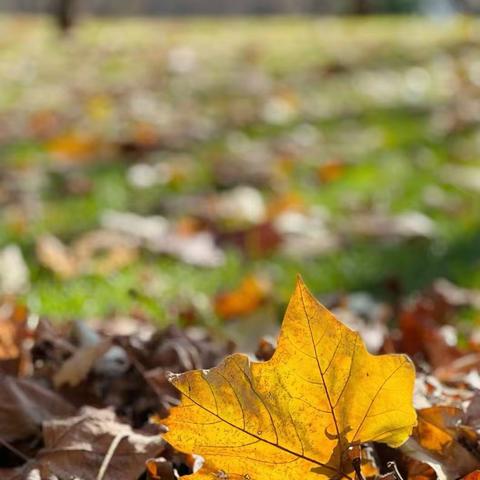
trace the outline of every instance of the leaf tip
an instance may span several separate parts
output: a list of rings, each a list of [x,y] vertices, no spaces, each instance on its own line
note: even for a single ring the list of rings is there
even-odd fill
[[[296,292],[307,293],[311,295],[311,293],[304,280],[301,274],[299,273],[297,273],[296,280],[296,286],[295,288]]]
[[[297,287],[301,286],[305,287],[305,283],[301,274],[299,273],[297,273],[296,278],[296,283]]]

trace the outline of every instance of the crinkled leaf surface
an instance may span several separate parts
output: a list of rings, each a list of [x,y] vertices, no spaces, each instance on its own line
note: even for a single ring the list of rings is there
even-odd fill
[[[208,371],[193,371],[174,377],[172,381],[182,394],[182,401],[163,422],[169,430],[165,437],[176,449],[203,456],[206,462],[200,471],[188,477],[195,480],[221,478],[251,480],[353,478],[351,464],[346,453],[352,443],[371,441],[385,442],[391,446],[398,446],[406,440],[416,422],[416,415],[412,404],[414,377],[414,368],[407,357],[400,355],[374,356],[368,353],[359,335],[343,325],[310,294],[300,279],[285,316],[276,352],[270,361],[262,363],[252,362],[244,355],[236,354],[226,358],[220,365]]]
[[[43,436],[45,447],[39,451],[35,459],[25,464],[18,476],[14,476],[11,480],[47,480],[64,480],[68,479],[89,480],[100,478],[98,473],[109,451],[113,452],[102,480],[131,480],[138,479],[145,469],[146,460],[159,454],[164,448],[164,442],[156,435],[148,435],[133,430],[129,425],[119,422],[114,412],[108,409],[98,409],[91,407],[83,407],[76,416],[60,419],[49,420],[43,423]],[[118,440],[115,450],[110,450],[113,443]]]

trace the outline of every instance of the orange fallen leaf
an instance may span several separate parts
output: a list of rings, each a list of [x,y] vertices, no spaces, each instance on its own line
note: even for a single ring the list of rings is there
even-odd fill
[[[269,203],[267,207],[267,213],[270,220],[274,219],[283,213],[290,211],[301,211],[301,212],[305,210],[305,203],[301,196],[294,192],[288,192],[288,193],[272,199]]]
[[[146,122],[140,122],[134,125],[133,137],[135,144],[136,144],[142,147],[154,147],[158,143],[159,139],[159,133],[158,128],[151,124]]]
[[[477,433],[471,428],[461,425],[464,415],[463,411],[459,408],[447,406],[436,406],[418,410],[418,424],[414,430],[412,437],[405,447],[409,451],[405,453],[432,466],[435,470],[439,470],[449,478],[458,478],[475,469],[478,464],[476,456],[472,453],[478,441]]]
[[[346,166],[345,162],[340,159],[332,159],[320,165],[317,170],[317,174],[319,179],[322,183],[329,183],[337,180],[341,178],[345,174]]]
[[[348,453],[352,445],[372,441],[383,442],[393,447],[401,445],[410,434],[416,422],[416,415],[413,405],[414,368],[408,357],[401,355],[372,356],[366,349],[359,335],[342,324],[312,296],[300,279],[286,313],[276,352],[269,362],[258,363],[241,354],[229,356],[218,366],[208,371],[194,371],[172,376],[171,382],[182,394],[182,401],[163,422],[168,429],[165,439],[180,451],[201,455],[206,460],[201,470],[187,477],[193,480],[217,478],[262,480],[354,478],[353,469]]]
[[[268,294],[269,286],[267,282],[255,276],[251,275],[245,278],[237,289],[218,295],[215,301],[215,311],[218,316],[225,319],[246,315],[253,312],[260,307],[265,300]]]
[[[13,373],[17,373],[22,370],[26,361],[24,354],[23,343],[27,336],[27,310],[25,306],[16,303],[13,299],[7,300],[0,303],[0,360],[3,365],[3,370]]]
[[[465,476],[464,476],[462,480],[480,480],[480,470],[476,470],[472,472]]]
[[[149,479],[158,480],[162,480],[159,476],[158,467],[157,463],[155,459],[148,459],[146,462],[146,468]]]
[[[408,474],[408,480],[433,480],[437,479],[436,473],[431,466],[425,463],[419,461],[412,458],[406,457],[405,461]]]
[[[440,454],[447,454],[447,452],[455,441],[455,432],[456,426],[460,421],[463,415],[462,410],[452,407],[438,406],[419,410],[418,424],[415,431],[415,435],[420,445],[429,450],[434,451]]]
[[[92,156],[99,151],[100,146],[98,140],[88,135],[75,132],[70,132],[59,136],[49,141],[46,146],[47,151],[58,161],[71,162],[80,162],[85,160]]]

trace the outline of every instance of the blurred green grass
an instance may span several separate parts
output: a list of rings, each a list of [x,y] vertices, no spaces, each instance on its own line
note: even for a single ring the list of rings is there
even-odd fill
[[[0,213],[0,246],[12,242],[21,245],[31,269],[32,287],[25,298],[34,311],[54,318],[95,317],[141,310],[163,321],[178,319],[178,304],[197,302],[206,322],[215,319],[208,301],[220,290],[235,287],[249,272],[267,272],[273,283],[277,304],[282,305],[289,297],[297,272],[316,293],[365,290],[388,296],[387,280],[395,279],[406,292],[416,291],[441,275],[463,285],[480,286],[480,204],[477,192],[449,185],[440,174],[446,165],[479,165],[479,126],[476,118],[449,130],[435,130],[436,117],[455,117],[459,108],[480,98],[477,85],[469,81],[467,91],[462,84],[480,52],[477,20],[459,19],[441,23],[415,18],[392,18],[328,20],[301,18],[262,19],[85,21],[72,38],[62,41],[46,19],[0,18],[0,111],[3,124],[15,119],[8,135],[2,135],[0,154],[1,169],[22,173],[34,169],[47,173],[39,190],[43,207],[19,229],[10,209]],[[308,205],[322,206],[333,219],[349,219],[352,204],[380,206],[392,214],[408,211],[424,212],[434,220],[438,233],[435,238],[382,243],[354,238],[348,240],[348,247],[307,260],[294,259],[277,252],[263,258],[246,258],[233,248],[228,251],[226,263],[215,270],[205,270],[174,260],[143,253],[137,263],[106,277],[91,275],[61,281],[37,263],[34,251],[35,238],[48,231],[67,241],[98,226],[100,214],[106,209],[127,210],[145,214],[156,213],[163,199],[224,189],[215,182],[215,159],[226,157],[232,132],[266,145],[307,125],[318,132],[322,144],[294,163],[284,190],[295,193]],[[71,124],[110,137],[110,126],[86,115],[88,99],[94,95],[112,95],[119,110],[128,106],[119,98],[127,92],[156,94],[161,101],[183,109],[191,101],[192,116],[207,116],[216,120],[216,132],[208,138],[187,142],[181,151],[194,159],[194,168],[180,184],[159,186],[139,191],[126,181],[130,163],[121,157],[78,167],[93,186],[85,195],[65,195],[56,185],[56,175],[45,149],[45,142],[24,132],[24,120],[37,109],[52,108],[65,113]],[[240,96],[235,86],[239,68],[255,68],[302,105],[288,121],[274,123],[257,118],[240,126],[232,125],[228,106]],[[165,78],[161,59],[170,47],[192,47],[200,68],[187,78]],[[330,158],[340,158],[348,164],[340,178],[320,185],[314,178],[319,163]],[[429,188],[462,204],[455,212],[432,206],[425,199]],[[444,89],[449,77],[454,77],[452,91]],[[269,186],[260,190],[266,199],[273,192]]]

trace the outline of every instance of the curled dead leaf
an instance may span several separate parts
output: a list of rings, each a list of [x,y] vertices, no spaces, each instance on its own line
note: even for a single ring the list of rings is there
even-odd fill
[[[85,379],[95,364],[111,347],[111,342],[108,338],[93,345],[89,345],[79,349],[68,359],[65,362],[60,369],[53,377],[53,383],[57,389],[63,385],[67,384],[73,387],[76,386]]]

